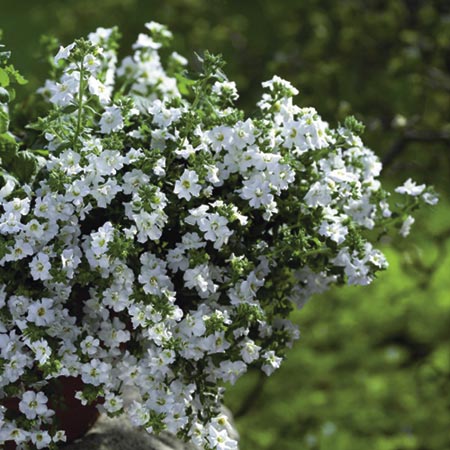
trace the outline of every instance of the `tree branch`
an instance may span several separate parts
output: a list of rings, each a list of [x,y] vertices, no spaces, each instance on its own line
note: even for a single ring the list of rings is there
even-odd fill
[[[450,133],[435,131],[408,131],[396,141],[394,143],[389,151],[384,157],[382,161],[384,168],[389,167],[394,161],[394,160],[404,152],[409,144],[416,142],[430,143],[443,142],[450,143]]]

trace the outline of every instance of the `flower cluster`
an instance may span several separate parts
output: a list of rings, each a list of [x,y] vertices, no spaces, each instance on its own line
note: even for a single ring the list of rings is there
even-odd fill
[[[0,398],[19,398],[18,412],[0,406],[0,445],[9,441],[44,448],[64,439],[49,401],[51,382],[63,376],[80,378],[85,387],[75,395],[84,403],[101,402],[99,408],[111,415],[126,413],[134,424],[154,433],[166,430],[194,443],[199,448],[222,450],[237,448],[237,442],[229,437],[230,424],[219,410],[225,383],[233,383],[253,365],[269,375],[281,364],[285,351],[300,334],[287,317],[295,305],[301,307],[308,298],[337,284],[369,284],[388,263],[371,242],[394,225],[406,236],[413,220],[410,214],[421,202],[436,203],[432,190],[409,180],[397,190],[399,200],[392,206],[378,179],[381,169],[380,161],[361,141],[362,126],[353,117],[333,129],[311,108],[301,108],[292,101],[298,90],[277,76],[263,84],[264,91],[254,117],[246,117],[235,105],[238,95],[235,84],[224,77],[221,58],[206,53],[201,59],[202,72],[188,77],[185,57],[166,51],[172,35],[164,26],[151,22],[133,46],[133,55],[117,61],[117,29],[102,29],[59,50],[53,62],[52,76],[39,91],[47,103],[47,113],[28,126],[36,138],[29,153],[39,154],[36,171],[24,182],[18,183],[11,172],[0,191]],[[125,386],[138,390],[140,397],[127,405],[122,396]]]

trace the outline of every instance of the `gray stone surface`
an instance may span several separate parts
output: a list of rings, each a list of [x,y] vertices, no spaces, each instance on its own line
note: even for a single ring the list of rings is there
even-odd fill
[[[106,415],[102,413],[93,428],[81,439],[63,447],[61,450],[197,450],[194,446],[182,442],[166,432],[158,436],[152,436],[143,429],[134,427],[125,415],[117,418],[110,418]],[[136,391],[124,388],[124,402],[126,405],[139,398]],[[229,419],[234,428],[231,412],[223,406],[222,411]],[[233,430],[232,439],[238,439],[238,435],[237,431]]]
[[[112,419],[105,415],[101,415],[97,422],[85,437],[69,445],[64,446],[64,450],[193,450],[193,447],[183,443],[168,434],[162,434],[157,437],[149,435],[145,430],[135,428],[131,424],[124,416]]]

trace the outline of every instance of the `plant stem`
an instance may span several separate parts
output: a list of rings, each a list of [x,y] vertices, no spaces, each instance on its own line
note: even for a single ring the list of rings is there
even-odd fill
[[[75,133],[73,141],[73,146],[75,151],[77,148],[78,140],[81,129],[81,125],[83,108],[83,102],[84,80],[84,56],[81,61],[80,70],[80,79],[78,97],[78,105],[77,124]]]

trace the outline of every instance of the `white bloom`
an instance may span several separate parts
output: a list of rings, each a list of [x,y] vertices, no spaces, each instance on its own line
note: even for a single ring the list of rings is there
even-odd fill
[[[46,414],[48,410],[47,405],[48,398],[41,392],[26,391],[22,396],[21,402],[20,400],[19,405],[19,409],[29,420],[34,419],[38,416],[42,416]]]
[[[267,179],[261,174],[254,174],[250,179],[243,182],[243,188],[241,189],[240,196],[244,199],[249,200],[249,205],[254,208],[258,208],[269,205],[274,201],[274,197],[271,193],[270,185]]]
[[[306,195],[304,199],[306,204],[310,207],[327,206],[331,202],[331,198],[330,191],[326,183],[315,182],[311,187]]]
[[[189,201],[191,197],[195,197],[199,196],[201,189],[201,185],[197,183],[199,179],[197,173],[191,170],[185,169],[180,179],[175,182],[174,192],[179,198],[183,198]]]
[[[51,94],[50,102],[51,102],[60,107],[63,107],[68,105],[74,100],[75,96],[79,89],[79,72],[74,72],[71,74],[66,74],[61,78],[60,83],[56,83],[53,88]]]
[[[259,353],[261,349],[261,347],[255,344],[253,340],[247,339],[243,344],[240,353],[242,357],[243,361],[249,364],[258,359],[259,357]]]
[[[27,320],[34,323],[38,326],[46,326],[51,325],[55,318],[55,313],[53,309],[53,300],[49,298],[44,298],[40,300],[31,303],[28,309],[28,313]]]
[[[202,264],[191,269],[186,270],[183,277],[185,282],[185,286],[190,289],[196,289],[200,295],[206,295],[215,292],[217,286],[213,282],[211,278],[209,268],[207,264]]]
[[[408,215],[406,219],[404,221],[399,232],[402,237],[406,237],[410,232],[412,224],[416,221],[415,220],[412,216]]]
[[[113,31],[113,29],[112,28],[108,28],[98,27],[95,32],[93,32],[89,33],[88,38],[94,45],[98,45],[102,43],[102,41],[107,41],[110,37]]]
[[[166,165],[166,159],[167,158],[163,157],[157,160],[153,169],[153,172],[155,175],[160,177],[165,176],[166,173],[165,169]]]
[[[124,125],[122,114],[120,108],[116,106],[107,106],[104,113],[103,113],[99,123],[101,128],[101,133],[105,134],[109,134],[112,132],[118,131],[122,129]]]
[[[227,382],[234,384],[241,375],[246,372],[247,366],[244,362],[240,361],[223,361],[220,365],[220,378]]]
[[[32,342],[28,340],[26,343],[35,354],[35,360],[39,362],[39,364],[45,364],[50,358],[52,351],[47,341],[42,338]]]
[[[40,252],[35,256],[29,264],[31,276],[32,276],[34,280],[46,280],[51,279],[50,270],[51,266],[49,258],[47,254]]]
[[[12,193],[15,187],[15,182],[11,179],[7,179],[5,184],[0,190],[0,201],[2,201]]]
[[[107,382],[111,374],[111,365],[107,363],[103,362],[98,359],[92,359],[89,363],[83,364],[81,376],[84,383],[91,384],[95,386],[98,386],[103,383]]]
[[[72,49],[74,48],[76,44],[74,43],[71,44],[65,47],[61,46],[60,47],[58,52],[54,59],[55,64],[56,64],[61,60],[67,59],[68,58],[70,54]]]
[[[217,81],[213,84],[212,88],[212,92],[217,95],[232,100],[237,100],[239,96],[235,82],[226,80],[228,81]]]
[[[91,336],[87,336],[80,344],[80,347],[83,353],[87,355],[93,355],[97,353],[100,344],[99,340]]]
[[[427,192],[422,195],[425,202],[431,205],[435,205],[438,203],[439,199],[439,198],[436,194]]]
[[[101,104],[108,104],[111,98],[110,88],[106,86],[101,82],[91,75],[88,80],[88,85],[90,93],[94,95],[98,96],[99,100]]]
[[[105,401],[102,405],[108,413],[115,413],[121,410],[123,406],[123,399],[113,393],[109,392],[105,397]]]
[[[52,440],[51,437],[48,432],[44,430],[44,431],[33,432],[31,435],[31,439],[33,443],[36,447],[36,449],[43,449],[48,448],[48,447]]]
[[[214,248],[220,249],[223,245],[227,243],[229,238],[233,233],[227,226],[228,220],[224,217],[216,213],[212,213],[214,214],[209,214],[198,221],[198,225],[200,229],[204,234],[204,238],[213,242],[214,242]]]
[[[217,152],[222,149],[226,148],[231,144],[233,135],[231,127],[221,125],[213,128],[212,130],[207,133],[210,140],[212,149]]]
[[[137,40],[133,45],[133,49],[140,49],[140,48],[156,50],[160,48],[161,47],[161,43],[155,42],[152,37],[142,33],[140,33]]]
[[[229,437],[227,431],[224,429],[220,431],[214,427],[211,426],[209,429],[208,440],[212,448],[216,450],[238,450],[237,442]]]
[[[262,365],[262,369],[265,373],[268,376],[272,374],[274,370],[275,370],[280,367],[281,362],[282,358],[276,356],[275,352],[273,351],[268,351],[263,354],[263,358],[264,364]]]
[[[183,66],[185,66],[188,64],[188,60],[177,52],[173,52],[170,56],[171,58],[179,64]]]
[[[407,194],[413,196],[417,196],[421,194],[424,190],[426,186],[424,185],[426,184],[418,185],[413,181],[409,178],[402,186],[395,188],[395,192],[402,194]]]

